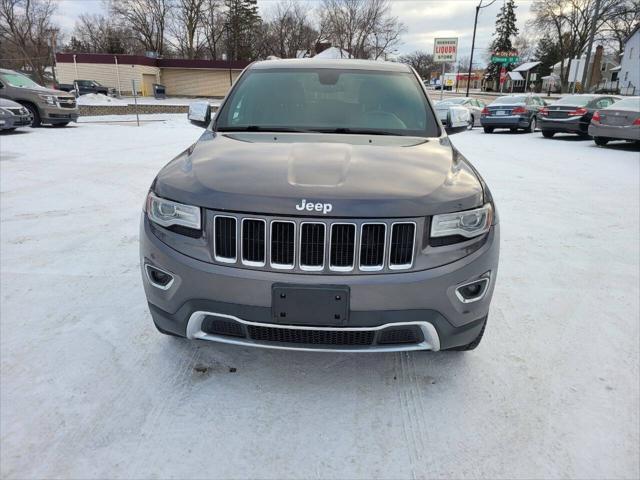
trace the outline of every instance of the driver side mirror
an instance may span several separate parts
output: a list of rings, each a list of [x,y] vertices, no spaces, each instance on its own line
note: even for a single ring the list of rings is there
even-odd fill
[[[211,121],[212,115],[212,110],[211,105],[207,102],[202,101],[198,102],[194,102],[189,105],[188,119],[192,124],[203,128],[207,128]]]

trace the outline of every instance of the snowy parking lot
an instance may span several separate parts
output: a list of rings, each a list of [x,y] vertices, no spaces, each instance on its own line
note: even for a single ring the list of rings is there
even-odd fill
[[[570,135],[545,140],[538,134],[484,134],[479,128],[450,137],[483,175],[497,202],[502,230],[501,263],[487,330],[481,346],[473,352],[369,354],[333,354],[251,349],[165,337],[154,330],[140,281],[138,250],[139,217],[146,192],[159,168],[197,139],[202,130],[188,124],[184,115],[158,115],[142,125],[81,123],[67,128],[28,129],[0,137],[1,240],[1,410],[1,478],[640,478],[640,329],[640,153],[627,144],[604,149]]]

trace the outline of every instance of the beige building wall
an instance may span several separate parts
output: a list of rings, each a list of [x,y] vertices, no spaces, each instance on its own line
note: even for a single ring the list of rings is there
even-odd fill
[[[161,77],[161,83],[166,86],[166,94],[173,96],[185,96],[220,97],[225,96],[230,87],[229,70],[223,69],[193,69],[171,68],[162,68]],[[235,81],[241,72],[241,70],[232,70],[232,81]]]
[[[79,63],[75,64],[71,62],[58,62],[56,69],[57,79],[59,83],[72,83],[76,79],[94,80],[108,87],[114,88],[124,94],[131,94],[132,90],[132,79],[135,80],[138,93],[142,91],[143,74],[152,74],[159,80],[160,74],[160,68],[151,66],[120,64]]]

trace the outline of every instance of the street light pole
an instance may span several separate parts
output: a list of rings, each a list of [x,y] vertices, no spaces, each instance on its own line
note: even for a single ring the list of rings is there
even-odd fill
[[[473,61],[476,35],[478,17],[480,9],[488,7],[497,1],[495,0],[492,1],[486,5],[482,6],[482,1],[484,0],[480,0],[480,3],[476,7],[474,25],[471,52],[468,73],[467,85],[466,92],[466,96],[469,96],[471,77]]]

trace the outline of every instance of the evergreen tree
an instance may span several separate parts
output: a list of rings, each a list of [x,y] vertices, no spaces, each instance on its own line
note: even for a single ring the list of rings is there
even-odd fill
[[[539,71],[546,75],[550,73],[555,64],[562,60],[562,55],[560,47],[557,41],[551,37],[550,33],[546,33],[538,42],[535,55],[536,59],[541,62],[539,69]]]
[[[513,45],[512,38],[518,35],[518,29],[516,25],[515,0],[506,0],[497,16],[496,23],[496,28],[494,34],[494,39],[491,45],[491,52],[507,52],[513,50]],[[489,79],[495,82],[499,79],[499,75],[503,64],[494,63],[490,63],[487,68],[487,72]],[[508,71],[512,69],[512,65],[508,64],[504,65]]]
[[[258,12],[257,0],[225,0],[225,5],[227,9],[226,22],[225,26],[227,31],[227,49],[229,60],[252,60],[256,58],[257,52],[257,33],[260,27],[262,21]]]

